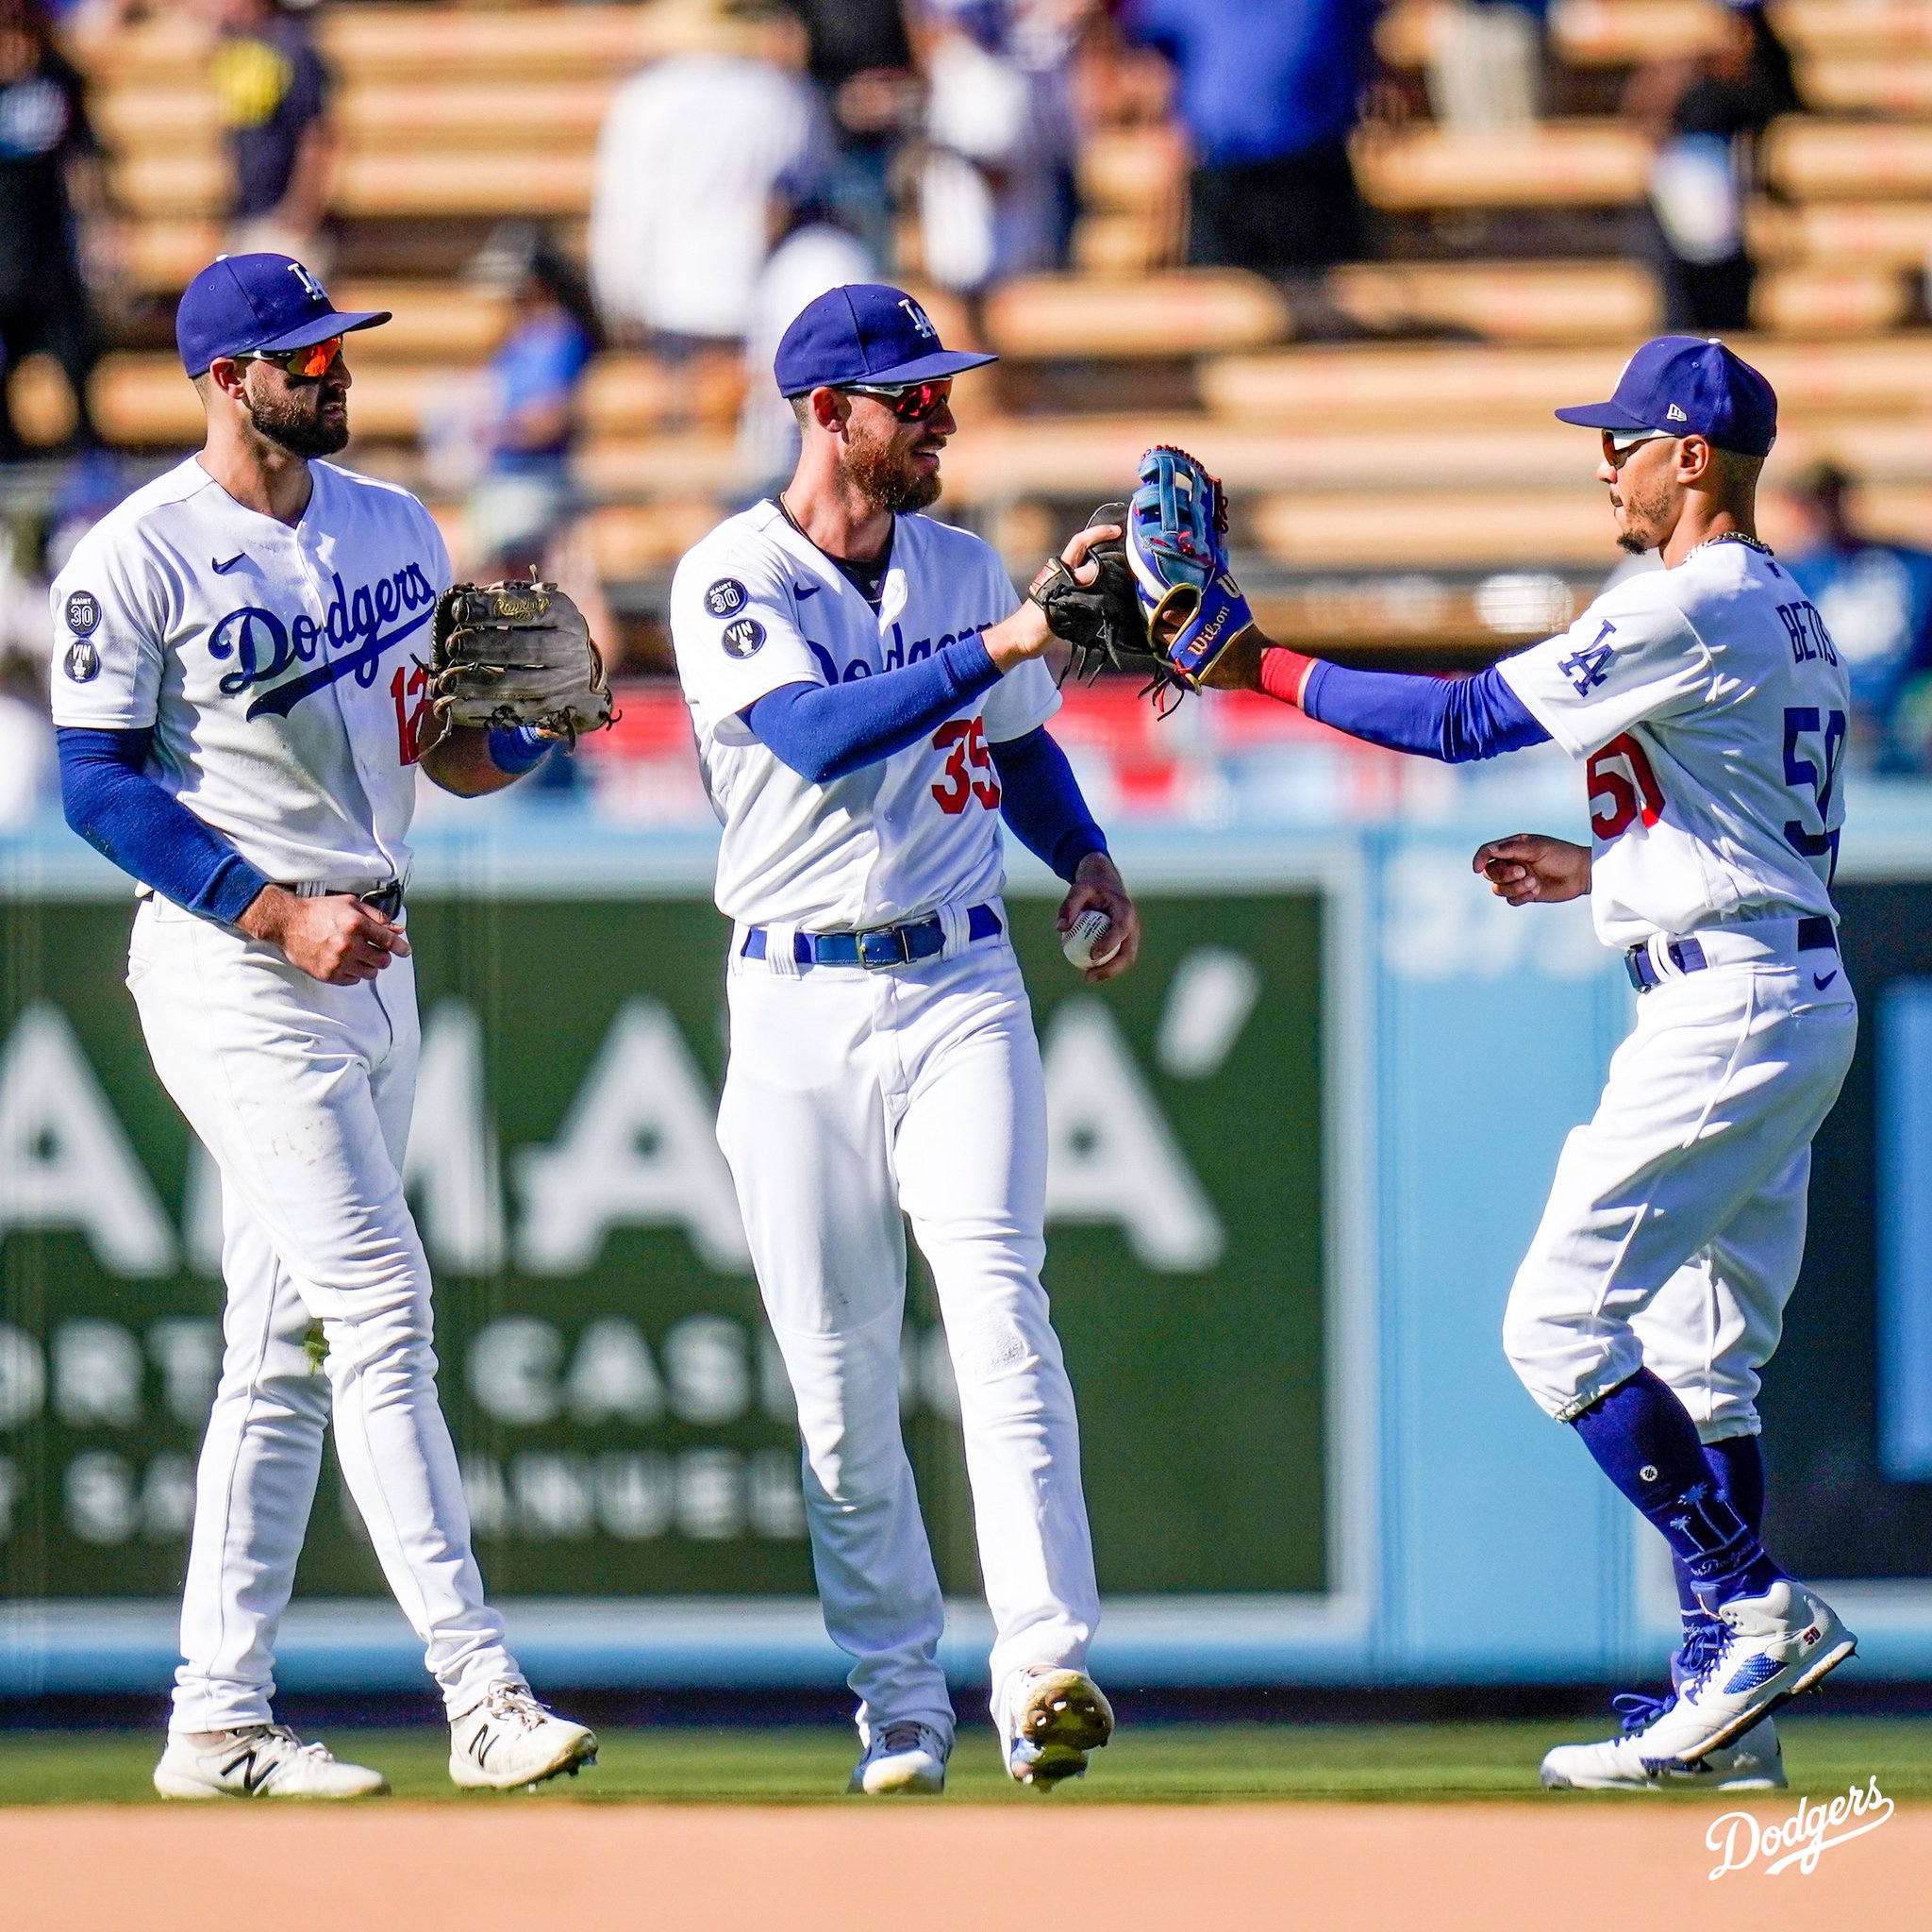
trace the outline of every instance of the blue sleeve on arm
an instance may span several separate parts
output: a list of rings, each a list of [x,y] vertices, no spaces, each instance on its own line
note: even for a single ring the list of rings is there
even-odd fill
[[[1357,671],[1319,659],[1308,673],[1300,705],[1307,715],[1355,737],[1395,750],[1422,754],[1454,764],[1481,759],[1547,741],[1549,736],[1493,667],[1469,678]]]
[[[1041,726],[1019,738],[990,745],[1001,785],[1003,818],[1020,842],[1070,883],[1081,859],[1092,853],[1108,851],[1105,836],[1092,819],[1064,752]]]
[[[922,738],[949,717],[961,701],[991,688],[1000,675],[977,634],[958,639],[918,662],[837,685],[790,683],[763,695],[740,714],[756,738],[787,766],[812,783],[826,783],[889,757]]]
[[[542,738],[531,725],[521,724],[491,727],[486,736],[487,756],[497,770],[508,775],[521,776],[535,769],[548,756],[553,741]]]
[[[233,924],[268,880],[225,841],[144,773],[152,729],[110,730],[62,727],[57,733],[63,807],[68,825],[111,861],[174,903],[212,921]]]

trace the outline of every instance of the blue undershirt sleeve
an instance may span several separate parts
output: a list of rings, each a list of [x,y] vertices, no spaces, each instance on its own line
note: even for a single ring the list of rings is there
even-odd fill
[[[1065,754],[1042,725],[1018,738],[989,746],[1001,782],[1001,813],[1016,839],[1063,879],[1072,882],[1080,860],[1093,852],[1108,853],[1107,840],[1090,812]]]
[[[791,682],[767,692],[739,713],[749,729],[779,760],[809,782],[823,784],[886,758],[932,731],[967,699],[991,688],[1000,675],[978,634],[958,639],[915,663],[835,685]]]
[[[1483,759],[1546,741],[1549,736],[1493,667],[1468,678],[1446,678],[1424,675],[1357,671],[1318,659],[1309,670],[1299,703],[1306,715],[1366,741],[1454,763]]]
[[[145,774],[153,729],[105,729],[63,727],[56,732],[63,807],[68,825],[105,857],[172,902],[212,921],[232,925],[269,881],[225,840]]]

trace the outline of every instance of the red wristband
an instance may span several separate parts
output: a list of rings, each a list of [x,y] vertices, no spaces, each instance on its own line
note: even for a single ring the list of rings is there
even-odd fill
[[[1299,708],[1302,691],[1307,675],[1317,659],[1281,646],[1268,646],[1260,655],[1258,673],[1259,689],[1277,701]]]

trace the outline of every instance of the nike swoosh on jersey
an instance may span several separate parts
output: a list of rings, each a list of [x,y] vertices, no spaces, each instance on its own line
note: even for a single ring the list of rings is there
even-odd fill
[[[793,585],[794,595],[799,599],[803,600],[818,593],[822,586],[815,584],[809,585]]]
[[[1823,975],[1815,974],[1812,976],[1815,990],[1822,991],[1828,988],[1838,976],[1838,969]]]
[[[211,558],[211,567],[216,575],[226,575],[245,559],[246,552],[237,554],[225,562]]]

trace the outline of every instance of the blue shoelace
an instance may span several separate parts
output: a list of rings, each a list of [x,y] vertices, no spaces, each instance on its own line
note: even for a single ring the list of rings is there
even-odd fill
[[[1612,1709],[1621,1715],[1623,1731],[1626,1736],[1647,1729],[1670,1708],[1683,1690],[1699,1688],[1724,1657],[1731,1633],[1720,1620],[1702,1616],[1687,1626],[1675,1658],[1681,1674],[1679,1690],[1660,1697],[1641,1693],[1620,1693],[1612,1698]]]

